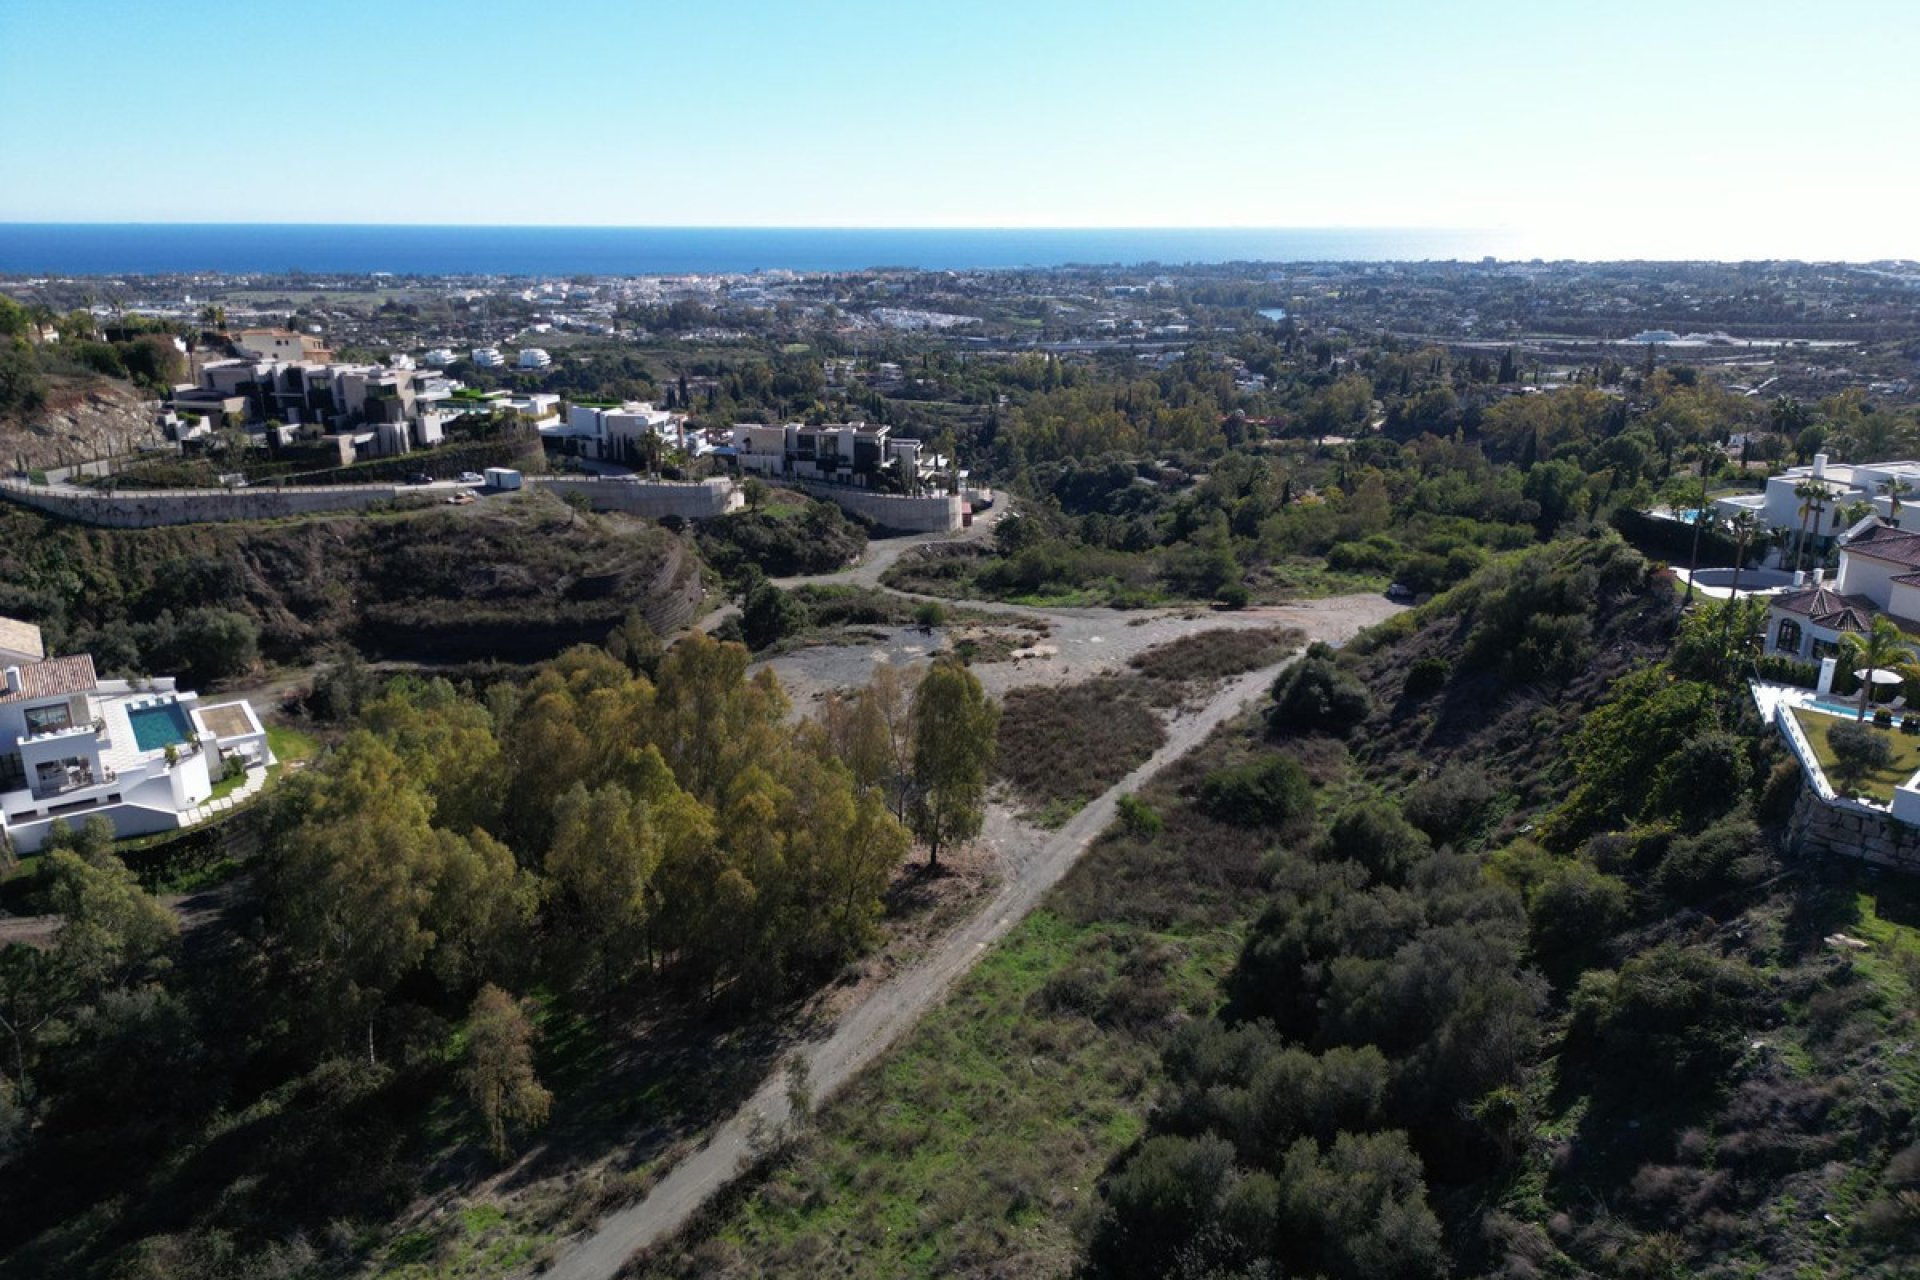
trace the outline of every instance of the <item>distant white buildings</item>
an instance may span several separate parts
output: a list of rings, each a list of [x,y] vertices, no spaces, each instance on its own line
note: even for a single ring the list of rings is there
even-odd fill
[[[176,829],[199,819],[230,759],[247,769],[263,769],[273,762],[263,726],[245,700],[206,707],[169,677],[135,682],[98,679],[90,654],[44,658],[37,627],[0,618],[0,835],[18,854],[38,851],[57,820],[76,827],[95,814],[107,818],[119,838]]]
[[[525,347],[518,352],[517,367],[523,370],[532,370],[545,369],[552,364],[551,356],[545,349],[536,347]]]
[[[505,367],[506,362],[501,352],[496,347],[483,347],[471,349],[470,358],[473,364],[481,368],[495,369]]]
[[[443,369],[455,361],[456,355],[452,350],[444,347],[437,347],[425,351],[420,358],[423,363],[431,367]]]

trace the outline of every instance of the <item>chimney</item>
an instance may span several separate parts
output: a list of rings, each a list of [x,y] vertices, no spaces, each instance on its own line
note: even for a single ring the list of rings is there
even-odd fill
[[[22,686],[22,674],[19,666],[15,665],[6,667],[4,674],[5,682],[5,693],[10,695],[19,692]]]
[[[1819,588],[1822,584],[1824,579],[1824,567],[1816,567],[1812,571],[1811,585],[1815,588]]]
[[[1796,569],[1793,574],[1793,586],[1797,588],[1805,584],[1805,571]]]
[[[1812,473],[1813,478],[1824,478],[1828,459],[1828,455],[1824,453],[1816,453],[1813,458]]]

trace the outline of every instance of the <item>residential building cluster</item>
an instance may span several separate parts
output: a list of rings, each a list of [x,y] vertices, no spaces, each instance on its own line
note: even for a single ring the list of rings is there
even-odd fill
[[[161,423],[176,440],[187,442],[230,424],[260,428],[279,423],[279,444],[290,444],[307,428],[336,439],[343,462],[402,454],[442,442],[447,422],[461,409],[450,402],[461,385],[433,369],[415,369],[412,359],[398,359],[386,365],[332,362],[332,354],[308,336],[279,330],[249,330],[238,336],[241,357],[209,361],[200,367],[198,383],[175,388]]]

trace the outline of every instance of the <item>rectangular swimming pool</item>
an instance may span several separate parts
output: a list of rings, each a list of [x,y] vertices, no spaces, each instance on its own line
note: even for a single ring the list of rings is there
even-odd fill
[[[163,703],[156,705],[128,709],[126,714],[133,731],[136,745],[142,751],[153,751],[188,741],[194,734],[184,710],[176,703]]]

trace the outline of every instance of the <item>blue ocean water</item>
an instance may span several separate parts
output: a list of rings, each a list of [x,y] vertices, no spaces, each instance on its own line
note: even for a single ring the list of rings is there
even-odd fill
[[[0,224],[0,274],[113,275],[209,272],[393,273],[400,275],[630,275],[780,270],[837,271],[891,266],[930,269],[985,269],[1091,264],[1425,260],[1476,258],[1499,251],[1491,233],[1376,229],[964,229],[519,227],[253,224]]]

